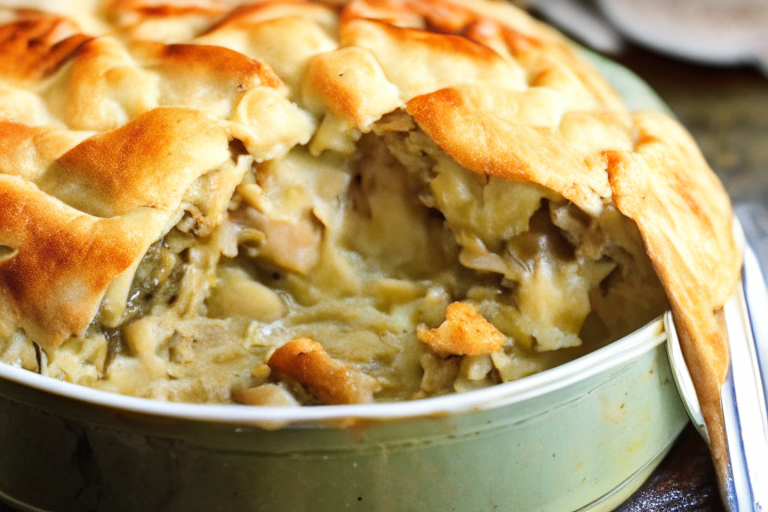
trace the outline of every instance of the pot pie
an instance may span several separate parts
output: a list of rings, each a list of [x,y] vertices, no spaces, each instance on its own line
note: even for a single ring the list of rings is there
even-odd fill
[[[0,361],[52,377],[123,394],[177,401],[263,405],[341,404],[405,400],[471,390],[518,379],[561,364],[632,332],[671,307],[707,418],[719,417],[719,387],[727,367],[727,344],[719,312],[737,282],[741,256],[731,234],[732,211],[726,194],[688,134],[664,112],[628,112],[616,94],[563,37],[510,5],[482,0],[354,0],[350,2],[267,1],[240,5],[222,0],[117,0],[99,5],[88,2],[50,3],[57,12],[25,9],[0,10],[0,350]]]

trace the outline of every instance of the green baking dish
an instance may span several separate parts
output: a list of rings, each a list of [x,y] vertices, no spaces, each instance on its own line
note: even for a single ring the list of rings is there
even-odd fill
[[[665,347],[664,323],[659,319],[640,330],[589,355],[537,375],[479,391],[403,403],[295,408],[176,404],[115,395],[58,381],[0,364],[0,498],[23,510],[192,511],[224,510],[231,511],[483,511],[488,510],[543,511],[610,510],[631,494],[660,461],[688,420],[671,375]],[[587,56],[633,108],[666,108],[647,86],[629,71],[594,55]]]

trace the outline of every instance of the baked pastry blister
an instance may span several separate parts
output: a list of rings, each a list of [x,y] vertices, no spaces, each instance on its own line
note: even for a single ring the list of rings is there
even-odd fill
[[[52,377],[125,394],[177,401],[266,405],[338,404],[411,399],[472,390],[525,377],[572,359],[630,333],[671,307],[704,408],[714,412],[727,365],[727,343],[717,314],[737,282],[741,256],[732,239],[729,200],[688,134],[665,113],[631,112],[563,37],[510,6],[491,2],[356,0],[349,3],[265,2],[237,7],[224,2],[167,3],[121,0],[91,10],[71,2],[65,15],[25,10],[3,10],[0,45],[0,360]]]

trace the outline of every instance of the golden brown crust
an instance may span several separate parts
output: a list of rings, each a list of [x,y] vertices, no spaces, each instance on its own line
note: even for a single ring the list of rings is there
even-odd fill
[[[310,60],[304,78],[303,85],[305,90],[304,101],[311,107],[316,104],[315,109],[322,112],[325,108],[339,118],[350,120],[355,126],[364,131],[369,131],[371,125],[383,115],[403,106],[396,87],[388,81],[373,55],[367,50],[356,47],[349,47],[329,52],[318,54]]]
[[[419,339],[431,347],[435,353],[442,356],[455,355],[467,355],[472,356],[486,354],[499,350],[506,340],[505,336],[493,325],[480,315],[474,307],[466,303],[454,302],[449,305],[446,310],[446,320],[436,329],[422,329],[418,331]]]
[[[29,181],[36,181],[54,160],[76,145],[83,138],[82,134],[47,126],[32,126],[16,122],[0,121],[0,174],[5,174],[17,176]]]
[[[319,2],[312,2],[301,0],[268,0],[241,6],[233,10],[220,21],[212,26],[209,31],[217,30],[223,27],[236,28],[247,28],[262,22],[289,17],[307,17],[326,24],[335,22],[335,12]]]
[[[57,345],[67,337],[82,333],[96,313],[105,290],[122,273],[129,270],[152,242],[162,235],[168,221],[173,218],[187,189],[201,175],[216,169],[230,158],[227,131],[217,122],[194,110],[175,108],[160,108],[143,115],[120,128],[91,137],[59,157],[57,163],[46,168],[62,143],[37,144],[54,155],[31,154],[24,178],[35,180],[40,188],[16,177],[0,175],[4,209],[0,221],[0,244],[16,249],[16,254],[0,263],[0,297],[19,326],[40,344]],[[41,137],[50,136],[49,130],[14,124],[6,135],[11,145],[16,140],[34,145]]]
[[[142,47],[145,58],[151,58],[162,73],[173,76],[178,80],[180,77],[199,82],[217,81],[224,82],[221,86],[241,93],[261,85],[278,89],[282,84],[281,80],[268,65],[227,48],[218,46],[195,44],[177,44],[145,43]]]
[[[513,61],[507,61],[491,49],[460,36],[436,34],[416,29],[391,26],[376,20],[353,20],[340,26],[340,42],[342,46],[358,46],[370,50],[378,61],[388,79],[399,88],[401,100],[407,101],[415,96],[428,93],[458,83],[474,82],[504,84],[512,87],[524,85],[523,70]]]
[[[73,23],[60,17],[35,13],[31,13],[26,19],[0,26],[0,76],[22,80],[46,78],[60,68],[81,46],[93,38],[81,33]]]
[[[126,122],[136,115],[153,107],[152,89],[145,75],[135,65],[133,59],[123,44],[114,38],[106,36],[92,39],[82,45],[70,60],[54,78],[56,83],[47,94],[48,107],[54,115],[59,116],[71,129],[100,131],[112,129]]]
[[[164,18],[181,15],[196,14],[218,15],[223,14],[229,11],[231,7],[226,1],[208,0],[193,0],[185,4],[175,3],[170,2],[166,3],[161,0],[113,0],[110,5],[110,10],[112,14],[121,14],[125,15],[129,13],[136,15]]]
[[[533,182],[559,193],[586,211],[597,214],[601,209],[604,201],[611,197],[603,164],[594,158],[603,147],[631,147],[628,115],[621,111],[602,111],[594,113],[566,112],[558,102],[558,96],[536,89],[520,91],[463,85],[416,97],[409,101],[407,109],[419,126],[452,158],[470,170],[502,178]]]
[[[51,169],[41,181],[41,188],[58,197],[68,204],[96,216],[109,217],[123,215],[139,207],[151,207],[166,210],[177,205],[193,181],[204,173],[218,168],[230,158],[227,130],[197,110],[178,108],[157,108],[114,130],[98,134],[84,141],[58,159],[59,166]]]
[[[33,185],[17,177],[0,175],[0,202],[3,206],[3,213],[0,217],[0,244],[9,247],[16,253],[0,262],[0,295],[5,315],[10,315],[36,342],[55,346],[71,335],[82,333],[96,313],[105,289],[113,279],[131,266],[156,236],[157,213],[149,209],[142,209],[125,218],[99,219],[84,214],[67,206],[39,190]]]
[[[381,389],[378,381],[354,368],[339,362],[330,357],[319,343],[307,338],[298,338],[287,343],[276,350],[268,361],[268,365],[274,370],[290,376],[306,387],[310,393],[323,403],[330,405],[364,403],[372,402],[374,393]]]
[[[713,456],[720,466],[727,456],[722,425],[720,389],[726,377],[729,365],[728,341],[721,310],[736,286],[741,264],[741,252],[735,243],[732,233],[732,210],[723,187],[708,167],[691,137],[676,123],[662,114],[641,111],[633,117],[638,131],[638,143],[633,153],[609,152],[607,168],[617,208],[638,224],[651,260],[668,295],[686,361],[694,381],[712,442]]]

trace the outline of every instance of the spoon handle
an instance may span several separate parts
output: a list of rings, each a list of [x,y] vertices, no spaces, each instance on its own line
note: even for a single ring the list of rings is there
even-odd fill
[[[752,203],[737,206],[736,211],[739,218],[747,241],[743,271],[743,283],[746,305],[748,310],[758,365],[762,379],[765,401],[768,402],[768,289],[766,288],[765,271],[768,271],[768,210],[761,203]]]
[[[737,209],[745,233],[744,260],[742,275],[742,284],[736,295],[736,300],[732,300],[724,307],[729,338],[731,366],[721,393],[729,458],[727,494],[725,500],[729,510],[742,512],[768,510],[768,410],[766,406],[766,395],[768,372],[768,348],[768,293],[760,264],[753,245],[759,250],[766,247],[768,237],[760,224],[768,221],[768,212],[759,205],[744,205]]]

